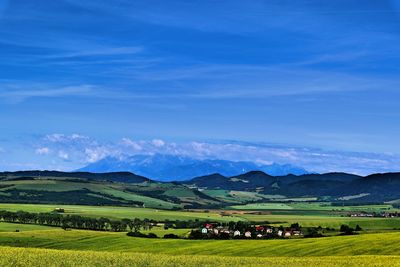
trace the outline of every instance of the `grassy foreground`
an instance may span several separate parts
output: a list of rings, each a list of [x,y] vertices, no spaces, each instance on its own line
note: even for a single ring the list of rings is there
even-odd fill
[[[400,232],[358,235],[354,236],[341,236],[321,238],[278,240],[190,240],[156,239],[137,238],[129,237],[124,233],[97,232],[80,230],[65,231],[57,228],[57,230],[28,231],[24,232],[0,232],[0,246],[45,248],[52,249],[85,250],[90,250],[110,252],[152,253],[174,255],[195,255],[257,257],[262,257],[335,256],[374,255],[387,255],[400,256]]]
[[[43,249],[21,248],[0,247],[0,266],[16,266],[33,267],[40,266],[44,267],[51,266],[94,266],[98,267],[105,266],[279,266],[330,266],[334,267],[345,266],[400,266],[400,256],[366,256],[324,257],[304,257],[300,258],[288,257],[257,258],[239,257],[203,256],[177,256],[161,255],[145,253],[120,253],[84,251],[72,251]]]

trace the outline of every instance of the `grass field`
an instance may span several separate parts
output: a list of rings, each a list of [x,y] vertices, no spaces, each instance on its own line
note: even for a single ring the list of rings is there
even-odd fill
[[[353,257],[349,256],[341,257],[305,257],[301,258],[287,257],[259,258],[237,257],[205,256],[182,255],[182,256],[159,255],[147,253],[118,253],[104,252],[82,251],[65,251],[45,249],[39,249],[0,247],[0,266],[33,267],[40,266],[44,267],[51,266],[63,266],[67,267],[88,266],[97,266],[95,267],[110,266],[178,266],[275,266],[279,267],[304,266],[330,266],[334,267],[351,266],[373,266],[383,266],[391,267],[400,266],[400,257],[396,256],[363,256]]]
[[[65,231],[59,228],[34,225],[29,225],[0,222],[0,266],[198,266],[346,266],[400,266],[400,231],[386,231],[400,228],[400,219],[370,218],[356,218],[324,215],[262,214],[253,214],[249,211],[235,211],[231,216],[221,216],[218,211],[201,212],[177,211],[169,211],[152,209],[120,207],[61,205],[0,204],[0,209],[15,211],[22,210],[33,212],[51,212],[57,207],[65,208],[67,214],[77,214],[85,216],[116,218],[146,218],[160,220],[182,220],[195,219],[222,220],[239,220],[268,221],[286,225],[297,222],[304,226],[318,226],[339,228],[341,224],[358,225],[367,230],[363,234],[351,236],[336,236],[321,238],[282,239],[264,240],[202,240],[133,238],[123,233],[74,230]],[[161,238],[167,233],[173,233],[180,236],[186,236],[190,230],[186,229],[164,229],[158,226],[144,233],[154,233]]]
[[[150,230],[142,230],[141,232],[145,234],[152,233],[156,234],[157,236],[161,238],[166,234],[173,234],[177,235],[181,237],[185,237],[190,233],[191,229],[172,229],[174,228],[164,229],[163,227],[157,226],[158,227],[154,227]]]
[[[354,227],[358,224],[365,230],[387,230],[400,229],[400,218],[366,218],[328,215],[324,214],[312,215],[306,213],[294,214],[260,214],[249,212],[235,212],[227,216],[222,216],[220,212],[216,211],[205,212],[197,211],[192,212],[186,211],[170,211],[144,208],[99,206],[59,205],[31,204],[8,204],[0,203],[0,210],[16,211],[21,210],[31,212],[51,212],[57,207],[61,207],[65,209],[65,214],[75,214],[84,216],[101,217],[105,217],[113,219],[130,218],[145,218],[159,220],[193,220],[197,219],[201,220],[220,221],[236,221],[240,220],[257,221],[261,222],[266,221],[276,225],[282,225],[286,226],[296,222],[305,227],[315,227],[320,226],[324,227],[339,228],[341,224],[347,224]]]
[[[73,214],[91,217],[106,217],[111,219],[134,218],[139,218],[143,219],[145,218],[157,220],[163,220],[167,219],[172,220],[191,220],[198,219],[203,220],[226,221],[231,221],[244,220],[234,216],[223,216],[218,213],[208,212],[209,213],[204,212],[172,211],[145,208],[125,207],[97,206],[69,205],[35,204],[12,204],[0,203],[0,210],[16,211],[20,210],[30,212],[52,212],[55,208],[60,207],[65,208],[65,214]]]
[[[229,208],[240,210],[289,210],[312,211],[352,211],[356,212],[358,211],[373,212],[377,212],[392,211],[390,212],[400,211],[399,209],[393,208],[393,206],[388,204],[376,205],[370,205],[348,206],[333,206],[328,202],[291,202],[293,203],[284,202],[280,203],[276,202],[271,203],[257,203],[242,205],[234,205]]]
[[[58,229],[40,231],[12,232],[0,232],[0,246],[27,247],[78,250],[87,250],[145,253],[157,253],[173,255],[211,255],[252,257],[307,256],[343,256],[366,255],[400,255],[400,232],[354,235],[356,236],[339,236],[322,238],[300,239],[270,240],[190,240],[152,239],[128,237],[125,233],[99,232],[79,230],[66,231]]]
[[[284,203],[253,203],[255,204],[237,205],[228,207],[230,208],[240,210],[290,210],[294,209],[290,204]]]
[[[53,227],[38,225],[22,224],[12,223],[0,222],[0,232],[16,232],[17,230],[21,232],[22,231],[34,231],[56,229]]]
[[[387,230],[400,229],[400,218],[369,218],[351,217],[347,217],[320,215],[293,215],[289,214],[285,215],[276,215],[272,214],[268,215],[248,214],[241,215],[236,215],[244,220],[257,221],[267,221],[272,222],[276,225],[289,225],[297,222],[301,225],[305,227],[319,227],[317,226],[334,228],[338,229],[342,224],[347,224],[354,227],[358,224],[365,230]]]

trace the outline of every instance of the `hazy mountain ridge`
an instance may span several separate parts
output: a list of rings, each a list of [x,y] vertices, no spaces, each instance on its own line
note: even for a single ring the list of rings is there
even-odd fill
[[[279,165],[281,164],[259,165],[252,162],[242,161],[233,161],[213,159],[195,159],[190,157],[162,154],[155,154],[153,155],[137,155],[121,159],[112,157],[108,157],[80,169],[77,171],[96,172],[104,172],[127,171],[157,180],[162,181],[180,181],[190,179],[194,177],[207,175],[215,173],[219,173],[225,176],[232,176],[254,171],[262,171],[272,175],[282,175],[293,174],[297,175],[309,173],[306,170],[289,164]]]
[[[294,197],[324,197],[328,196],[334,199],[341,197],[366,194],[356,200],[358,201],[379,202],[400,199],[400,173],[386,173],[369,175],[365,177],[351,174],[343,173],[309,174],[301,175],[271,176],[259,171],[231,177],[226,177],[216,174],[206,176],[198,177],[183,183],[189,186],[198,188],[250,191],[254,191],[266,194],[277,194]]]
[[[400,173],[387,173],[370,175],[365,177],[344,173],[310,174],[300,175],[272,176],[260,171],[252,171],[244,174],[228,177],[217,173],[179,182],[159,182],[127,172],[103,173],[43,171],[21,171],[19,172],[6,172],[0,173],[0,180],[1,202],[20,202],[27,201],[31,203],[80,203],[101,205],[105,204],[138,205],[159,205],[170,208],[185,207],[219,207],[229,205],[223,200],[216,199],[211,191],[220,190],[228,192],[242,191],[268,195],[279,195],[289,197],[312,197],[319,200],[340,201],[347,198],[351,202],[381,202],[400,200]]]

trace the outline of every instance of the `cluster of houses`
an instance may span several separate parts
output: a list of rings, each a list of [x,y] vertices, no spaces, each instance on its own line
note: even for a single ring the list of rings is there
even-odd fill
[[[400,213],[396,212],[392,212],[374,213],[361,212],[357,213],[352,213],[348,215],[351,217],[370,217],[387,218],[395,218],[400,217]]]
[[[279,228],[271,226],[259,225],[253,225],[241,230],[239,229],[230,229],[226,227],[220,226],[215,226],[211,223],[207,223],[201,230],[201,233],[209,238],[215,238],[222,237],[251,239],[252,238],[284,238],[284,237],[288,238],[294,236],[302,236],[303,234],[300,229],[296,229],[279,227]]]

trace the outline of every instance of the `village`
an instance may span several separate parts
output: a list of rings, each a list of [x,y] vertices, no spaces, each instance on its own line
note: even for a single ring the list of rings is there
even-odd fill
[[[387,218],[396,218],[400,217],[400,213],[396,212],[384,212],[380,213],[374,212],[371,213],[367,212],[359,212],[357,213],[351,213],[347,216],[352,217],[364,217]]]
[[[211,223],[206,223],[201,229],[192,231],[191,236],[192,238],[211,239],[265,239],[282,238],[299,237],[303,235],[298,224],[292,224],[291,227],[276,227],[268,225],[242,225],[238,224],[233,227],[217,226]]]

